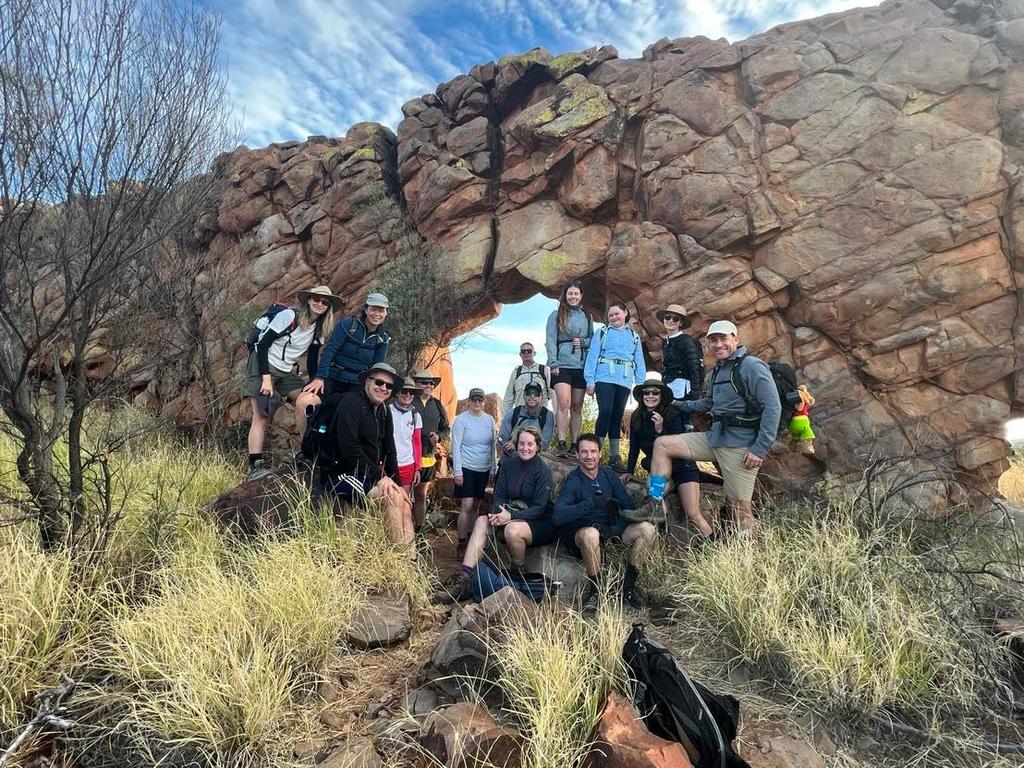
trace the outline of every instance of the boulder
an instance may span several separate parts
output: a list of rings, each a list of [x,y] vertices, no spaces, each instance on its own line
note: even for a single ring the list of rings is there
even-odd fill
[[[408,638],[412,625],[408,596],[398,596],[383,594],[375,594],[368,597],[366,604],[357,609],[350,621],[345,634],[346,640],[353,646],[362,650],[391,646]]]
[[[332,752],[321,762],[317,763],[318,768],[381,768],[383,764],[380,757],[375,750],[372,740],[363,737],[351,737],[342,743],[337,749]]]
[[[590,765],[603,768],[694,768],[682,744],[662,739],[649,731],[634,706],[620,694],[613,692],[606,699],[602,713],[593,735],[594,743]]]
[[[421,746],[442,765],[453,766],[486,764],[495,768],[518,768],[521,764],[522,737],[517,730],[497,723],[484,706],[470,702],[460,702],[436,711],[427,717],[423,725],[420,738]]]

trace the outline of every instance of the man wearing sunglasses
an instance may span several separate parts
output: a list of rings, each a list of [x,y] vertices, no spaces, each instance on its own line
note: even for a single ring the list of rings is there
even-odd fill
[[[321,467],[321,481],[326,491],[332,492],[343,502],[359,502],[365,498],[382,500],[386,530],[395,545],[408,546],[413,542],[413,529],[411,501],[398,483],[398,465],[393,433],[393,420],[387,403],[401,379],[394,368],[386,363],[375,363],[359,374],[360,388],[341,397],[331,425],[334,453],[331,467]]]
[[[535,363],[535,349],[533,343],[525,342],[520,345],[519,355],[521,363],[515,367],[511,373],[503,401],[503,413],[510,412],[514,407],[524,405],[526,388],[531,385],[541,386],[541,403],[549,402],[551,396],[550,379],[550,371],[542,364]]]
[[[632,608],[642,607],[642,600],[637,589],[638,564],[645,550],[649,549],[656,539],[657,531],[650,522],[629,522],[619,516],[619,510],[635,508],[635,502],[626,490],[616,473],[600,464],[601,442],[595,434],[583,434],[577,439],[576,448],[579,466],[566,476],[554,506],[553,521],[559,528],[560,545],[583,560],[589,582],[583,597],[583,613],[590,616],[596,613],[600,591],[601,543],[611,537],[618,536],[629,549],[628,560],[623,583],[623,598]]]

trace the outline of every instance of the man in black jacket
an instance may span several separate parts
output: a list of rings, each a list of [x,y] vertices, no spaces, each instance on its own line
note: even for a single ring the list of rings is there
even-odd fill
[[[401,380],[394,368],[385,363],[375,363],[360,374],[360,388],[344,395],[339,402],[330,425],[330,431],[333,442],[333,461],[330,469],[321,469],[323,487],[345,502],[357,502],[363,499],[380,499],[383,507],[385,525],[393,542],[403,547],[413,542],[412,510],[409,499],[397,482],[398,469],[390,410],[385,403]]]

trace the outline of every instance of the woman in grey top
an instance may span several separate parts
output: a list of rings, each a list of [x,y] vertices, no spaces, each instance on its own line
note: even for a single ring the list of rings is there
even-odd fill
[[[579,433],[582,419],[582,408],[586,387],[583,371],[587,353],[593,333],[593,322],[582,306],[582,291],[580,281],[572,280],[563,289],[558,308],[548,318],[546,332],[546,345],[547,361],[556,402],[556,425],[558,436],[556,455],[560,457],[567,456]],[[567,431],[571,435],[567,444]]]
[[[481,388],[472,388],[469,393],[467,410],[459,414],[453,422],[451,430],[451,441],[454,482],[454,497],[460,501],[460,512],[457,519],[458,555],[461,559],[465,551],[466,544],[475,522],[480,502],[485,498],[485,489],[496,470],[496,434],[494,418],[484,411],[485,393]]]

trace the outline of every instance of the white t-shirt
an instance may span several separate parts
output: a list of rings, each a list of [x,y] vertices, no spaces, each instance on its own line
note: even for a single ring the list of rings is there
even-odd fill
[[[279,337],[273,341],[268,352],[268,361],[270,366],[278,372],[288,373],[294,370],[299,360],[306,352],[313,341],[316,330],[316,323],[305,329],[298,325],[290,334]],[[297,314],[291,309],[283,309],[270,320],[268,330],[277,333],[284,333],[295,319]]]

